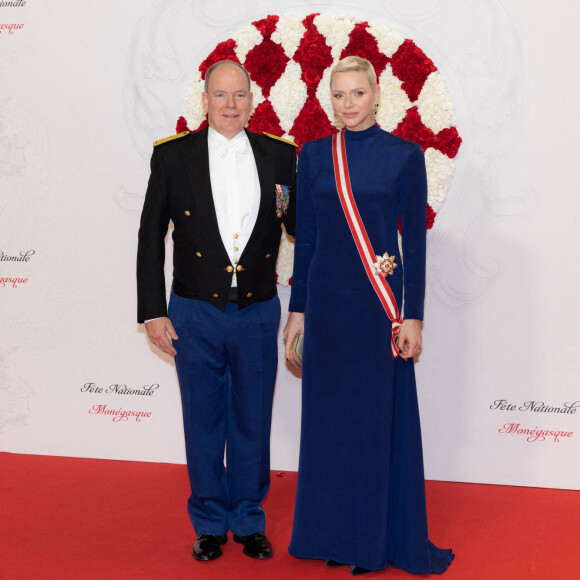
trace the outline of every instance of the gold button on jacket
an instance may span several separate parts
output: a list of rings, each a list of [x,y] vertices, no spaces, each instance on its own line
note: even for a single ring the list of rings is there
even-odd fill
[[[228,265],[226,269],[228,272],[232,272],[233,271],[233,267],[230,265]]]

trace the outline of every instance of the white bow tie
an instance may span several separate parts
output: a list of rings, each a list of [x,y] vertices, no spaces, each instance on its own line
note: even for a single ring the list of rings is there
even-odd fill
[[[225,157],[229,150],[236,153],[244,154],[247,150],[248,140],[244,138],[241,139],[235,139],[227,141],[221,139],[218,141],[214,142],[215,151],[219,157]]]

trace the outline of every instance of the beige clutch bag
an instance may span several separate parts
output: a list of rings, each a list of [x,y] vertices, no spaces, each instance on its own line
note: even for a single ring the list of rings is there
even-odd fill
[[[298,333],[294,338],[292,342],[290,356],[290,364],[296,368],[302,368],[303,350],[303,345],[304,333]]]

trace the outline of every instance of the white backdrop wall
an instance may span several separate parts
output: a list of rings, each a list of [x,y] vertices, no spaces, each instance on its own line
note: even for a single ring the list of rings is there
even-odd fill
[[[0,451],[183,463],[185,459],[177,382],[173,362],[151,349],[136,322],[135,259],[138,222],[148,176],[152,141],[173,133],[192,74],[216,45],[251,22],[270,14],[326,12],[349,14],[393,27],[424,49],[444,75],[456,107],[459,131],[463,139],[454,181],[428,239],[428,280],[423,352],[417,367],[427,478],[434,479],[580,489],[580,413],[579,310],[575,303],[580,276],[576,263],[580,201],[576,173],[576,137],[579,127],[576,28],[580,6],[575,0],[555,4],[525,0],[398,0],[312,3],[217,0],[129,0],[92,3],[33,1],[19,8],[0,8],[0,24],[23,24],[16,28],[0,27]],[[300,413],[300,378],[280,363],[272,429],[272,468],[297,469]],[[98,412],[99,406],[142,414],[119,419]],[[520,430],[565,431],[566,436],[531,435]],[[283,304],[288,303],[289,288],[279,288]],[[126,394],[123,387],[143,394]]]

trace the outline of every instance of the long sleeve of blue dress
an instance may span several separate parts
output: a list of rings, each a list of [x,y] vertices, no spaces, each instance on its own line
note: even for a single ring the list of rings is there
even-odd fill
[[[424,311],[425,278],[426,236],[427,187],[427,181],[424,155],[419,145],[414,145],[400,173],[399,184],[401,198],[400,205],[400,210],[402,229],[404,284],[404,318],[422,320]]]

